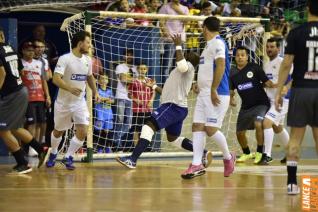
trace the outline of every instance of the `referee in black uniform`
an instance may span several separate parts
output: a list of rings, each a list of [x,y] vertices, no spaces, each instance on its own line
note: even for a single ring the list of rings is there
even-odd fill
[[[43,164],[47,154],[47,149],[44,149],[32,136],[28,131],[22,128],[25,121],[25,114],[28,104],[28,91],[22,84],[19,72],[19,68],[23,66],[19,63],[18,56],[10,45],[4,44],[5,40],[3,29],[0,26],[0,137],[9,148],[16,160],[17,164],[13,169],[14,171],[22,174],[27,173],[32,171],[32,168],[28,166],[28,162],[24,157],[24,152],[20,147],[17,138],[21,139],[23,143],[27,143],[37,151],[39,155],[39,167]]]
[[[296,172],[297,174],[297,161],[299,160],[300,148],[305,132],[307,124],[312,127],[313,136],[316,143],[316,149],[318,153],[318,4],[317,0],[308,0],[308,22],[303,24],[300,26],[291,30],[287,38],[287,45],[285,49],[285,54],[284,59],[280,67],[277,92],[275,100],[276,109],[279,110],[282,105],[282,89],[287,77],[292,64],[294,65],[294,70],[292,74],[292,79],[293,79],[287,119],[287,125],[291,127],[290,138],[287,150],[287,170],[288,174],[287,187],[287,194],[297,194],[301,191],[297,185]]]

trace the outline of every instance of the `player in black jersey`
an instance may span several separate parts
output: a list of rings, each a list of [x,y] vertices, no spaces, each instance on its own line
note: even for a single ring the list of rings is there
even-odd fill
[[[269,80],[261,67],[254,63],[248,63],[248,50],[244,47],[238,47],[235,54],[236,67],[231,69],[230,77],[231,99],[231,105],[235,107],[234,96],[234,90],[236,89],[242,101],[240,111],[237,119],[236,132],[237,138],[242,149],[243,153],[237,161],[238,162],[244,162],[255,157],[254,164],[267,165],[266,156],[263,152],[264,146],[263,127],[262,123],[265,115],[269,108],[270,104],[269,100],[264,89],[264,86],[273,87],[273,83]],[[257,151],[254,156],[250,151],[246,136],[246,130],[251,130],[256,129]]]
[[[305,132],[307,124],[312,127],[313,136],[316,143],[316,148],[318,153],[318,4],[316,0],[308,0],[308,22],[303,24],[300,26],[291,30],[287,38],[287,42],[284,59],[280,67],[277,92],[275,100],[276,109],[279,110],[282,105],[282,88],[288,76],[289,71],[292,65],[294,65],[294,70],[292,76],[293,79],[287,119],[287,123],[291,128],[290,138],[287,150],[287,170],[288,174],[287,187],[288,194],[297,194],[301,191],[297,185],[297,180],[296,176],[297,170],[297,162],[299,159],[300,148]]]
[[[19,72],[20,67],[18,57],[13,48],[9,45],[4,44],[5,40],[3,29],[0,26],[0,115],[0,137],[8,147],[17,161],[17,165],[12,169],[16,172],[22,174],[32,172],[32,168],[28,166],[28,162],[24,157],[24,152],[20,147],[17,138],[21,139],[23,143],[27,143],[37,151],[39,155],[39,167],[43,164],[47,154],[47,149],[44,149],[32,136],[28,131],[22,128],[24,124],[26,111],[28,103],[28,96],[27,89],[22,84]]]

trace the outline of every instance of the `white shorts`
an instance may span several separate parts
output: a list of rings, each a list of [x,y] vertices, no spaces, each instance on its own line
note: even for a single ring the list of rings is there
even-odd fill
[[[288,111],[289,100],[288,99],[284,99],[283,102],[282,110],[279,112],[277,111],[275,107],[275,104],[272,100],[271,102],[271,106],[268,112],[266,113],[265,118],[269,119],[269,120],[273,121],[273,122],[276,126],[283,125],[284,123],[285,118]]]
[[[67,130],[71,128],[73,123],[75,124],[88,125],[89,125],[89,116],[90,116],[87,105],[85,101],[81,101],[83,102],[79,102],[76,106],[71,106],[73,107],[67,106],[67,107],[59,103],[55,102],[54,109],[54,115],[55,129],[59,131],[63,131]]]
[[[193,118],[193,123],[204,123],[206,127],[207,126],[211,126],[214,127],[221,128],[225,116],[228,109],[230,100],[230,96],[224,95],[219,95],[219,97],[221,101],[220,105],[216,106],[213,105],[210,96],[198,96],[196,102]]]

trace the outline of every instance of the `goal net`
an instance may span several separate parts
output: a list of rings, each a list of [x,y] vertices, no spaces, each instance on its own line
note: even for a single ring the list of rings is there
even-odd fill
[[[90,102],[90,92],[88,92],[87,98],[92,117],[87,143],[81,152],[93,152],[94,158],[105,157],[112,157],[119,153],[132,151],[137,142],[142,125],[150,113],[160,105],[160,95],[153,93],[152,89],[146,89],[143,82],[149,80],[144,78],[142,70],[147,69],[145,77],[155,81],[158,86],[163,86],[170,72],[175,66],[175,46],[162,32],[166,24],[172,24],[179,22],[184,25],[186,36],[184,43],[184,52],[194,51],[200,54],[205,46],[201,27],[204,17],[200,16],[179,16],[154,14],[106,12],[87,12],[75,15],[65,20],[61,29],[67,32],[70,40],[74,33],[83,30],[91,32],[93,68],[100,94],[107,99],[102,102]],[[243,45],[250,49],[250,57],[252,61],[262,65],[264,50],[265,28],[262,24],[264,20],[253,18],[228,18],[220,17],[222,24],[220,34],[227,41],[232,62],[233,64],[233,53],[237,46]],[[156,133],[147,151],[146,156],[163,155],[171,156],[192,154],[176,147],[167,142],[165,130]],[[231,151],[241,151],[235,135],[236,123],[239,106],[230,107],[223,122],[222,131],[226,137]],[[181,136],[192,139],[191,128],[196,95],[192,90],[188,97],[189,114],[183,124]],[[123,64],[128,64],[131,81],[125,82],[119,78]],[[250,131],[248,136],[250,146],[254,149],[256,145],[254,132]],[[219,151],[212,140],[207,139],[206,148],[210,150]],[[66,136],[65,147],[70,137]],[[123,95],[128,92],[128,99]],[[73,135],[72,130],[68,134]]]

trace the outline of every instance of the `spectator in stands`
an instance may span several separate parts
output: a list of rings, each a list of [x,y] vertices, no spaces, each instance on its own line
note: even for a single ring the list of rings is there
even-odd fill
[[[95,107],[95,111],[94,118],[95,116],[94,127],[94,141],[98,140],[97,147],[97,151],[100,152],[104,152],[108,153],[111,152],[110,149],[110,143],[107,143],[108,134],[109,130],[113,130],[113,113],[111,107],[111,106],[114,102],[114,98],[112,90],[108,87],[108,77],[106,74],[102,74],[98,76],[98,91],[100,98],[100,102],[96,102]]]
[[[96,49],[92,48],[92,55],[93,53],[92,60],[92,72],[95,78],[97,79],[100,74],[101,76],[104,72],[104,70],[103,65],[101,61],[97,56],[96,54],[95,56],[95,50]]]
[[[186,40],[185,27],[183,22],[178,20],[166,20],[160,22],[160,26],[162,30],[163,45],[164,51],[163,57],[161,65],[162,68],[161,73],[163,77],[163,83],[168,75],[169,75],[170,70],[173,66],[173,60],[175,53],[175,46],[171,38],[171,35],[180,34],[181,34],[182,40],[184,43]],[[172,1],[166,4],[165,4],[160,8],[159,13],[160,14],[177,15],[189,15],[189,9],[185,6],[181,5],[179,1],[177,0],[170,0]]]
[[[241,16],[246,17],[254,17],[259,16],[260,12],[261,14],[261,9],[259,5],[256,5],[252,4],[251,0],[242,0],[242,2],[238,7],[241,11]]]
[[[130,12],[137,13],[148,13],[148,9],[146,3],[145,5],[145,0],[135,0],[135,5],[131,10]],[[135,23],[139,25],[146,26],[147,26],[151,23],[150,21],[145,19],[140,19],[142,20],[136,20]]]
[[[138,72],[138,78],[135,78],[129,86],[129,92],[131,96],[133,103],[133,108],[132,106],[133,113],[132,126],[131,130],[134,134],[134,144],[136,145],[139,139],[140,134],[142,127],[145,123],[146,120],[150,117],[153,107],[153,101],[155,97],[155,91],[151,88],[146,85],[147,81],[151,81],[153,80],[147,77],[146,77],[148,70],[148,68],[146,64],[142,63],[138,66],[137,70]]]
[[[221,8],[220,6],[212,1],[202,0],[197,1],[197,0],[193,2],[193,7],[197,9],[201,10],[201,14],[208,16],[212,14],[212,13],[214,14],[218,13]],[[204,10],[206,11],[203,11]]]
[[[283,20],[284,18],[283,6],[280,0],[271,0],[271,1],[267,3],[263,9],[263,16],[271,18],[277,20]]]
[[[230,15],[235,14],[237,15],[238,13],[241,14],[241,12],[239,8],[238,7],[238,6],[240,2],[239,0],[232,0],[231,3],[225,3],[223,8],[222,15],[223,16],[232,16]]]
[[[118,0],[116,1],[111,3],[107,6],[105,10],[110,11],[124,12],[128,12],[130,11],[130,7],[128,1],[129,0]]]
[[[115,116],[116,116],[116,122],[114,128],[114,145],[117,145],[117,147],[121,147],[122,143],[121,137],[126,134],[129,130],[131,126],[132,118],[132,101],[128,92],[127,88],[129,84],[133,81],[133,78],[137,76],[137,71],[135,66],[133,65],[134,61],[134,54],[132,49],[126,49],[124,53],[124,63],[120,64],[116,67],[116,74],[118,78],[117,88],[115,98],[117,103],[116,106],[117,108]]]
[[[47,104],[50,105],[51,103],[50,96],[48,90],[47,83],[44,77],[42,69],[43,65],[41,61],[33,59],[34,57],[34,47],[32,42],[28,42],[22,43],[22,58],[21,60],[23,65],[22,74],[22,80],[25,86],[27,87],[29,96],[29,102],[26,114],[26,124],[28,130],[37,141],[40,141],[40,137],[41,125],[46,122],[45,108]],[[29,156],[35,156],[38,154],[31,148],[29,148]]]
[[[151,13],[158,13],[159,10],[161,6],[162,5],[160,0],[149,0],[148,3],[148,12]]]

